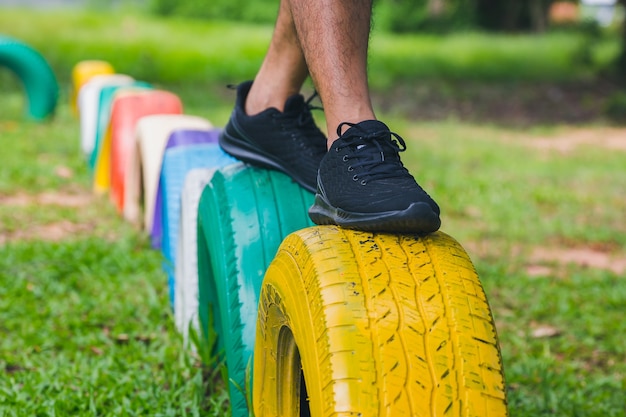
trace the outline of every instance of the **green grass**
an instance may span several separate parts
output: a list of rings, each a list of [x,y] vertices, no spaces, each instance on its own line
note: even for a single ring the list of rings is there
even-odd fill
[[[565,156],[555,150],[539,150],[531,146],[531,137],[567,137],[566,127],[519,131],[489,126],[475,126],[452,122],[424,123],[415,128],[407,127],[408,135],[420,143],[408,149],[409,166],[414,172],[434,173],[434,177],[425,176],[425,181],[440,194],[439,199],[444,198],[448,213],[453,215],[448,226],[457,235],[463,235],[465,229],[473,230],[473,239],[500,239],[533,244],[557,238],[561,240],[615,241],[619,245],[626,245],[626,236],[615,231],[626,231],[626,227],[622,224],[623,212],[615,209],[622,205],[621,190],[626,189],[626,176],[615,174],[623,171],[623,152],[613,152],[602,146],[584,145],[577,151]],[[420,154],[427,152],[430,156],[428,161],[421,160]],[[523,182],[514,187],[521,177]],[[506,225],[505,235],[501,225]]]
[[[107,199],[90,195],[89,174],[78,147],[78,121],[69,115],[69,106],[62,104],[55,120],[39,124],[18,120],[0,120],[0,135],[4,145],[0,166],[0,416],[110,416],[131,415],[174,416],[223,415],[227,409],[227,396],[222,384],[212,379],[205,382],[202,374],[207,374],[198,357],[186,348],[174,327],[161,255],[150,249],[147,239],[121,220]],[[45,193],[60,195],[55,203],[38,204],[34,198]],[[82,196],[77,206],[65,205],[62,196]],[[67,224],[82,226],[78,233],[62,231]],[[56,175],[58,166],[69,167],[72,175]],[[1,102],[0,113],[6,108]],[[205,396],[208,389],[214,395]]]
[[[127,16],[124,43],[103,23],[108,17],[85,15],[58,15],[54,24],[67,29],[43,32],[53,24],[31,12],[0,12],[0,28],[47,47],[64,87],[57,117],[41,125],[23,120],[23,95],[10,76],[1,76],[0,125],[0,405],[0,416],[45,416],[138,415],[163,416],[224,415],[227,404],[224,386],[213,378],[204,381],[199,356],[185,349],[172,321],[160,253],[150,249],[147,239],[121,220],[107,199],[93,196],[80,206],[37,203],[35,197],[45,193],[90,196],[90,174],[79,152],[79,123],[69,112],[67,95],[70,67],[82,58],[109,57],[139,79],[150,75],[181,96],[189,113],[205,116],[218,125],[224,124],[230,110],[232,94],[222,90],[222,78],[253,71],[270,31],[265,27],[223,24],[220,39],[202,24]],[[626,295],[624,273],[588,264],[533,257],[538,248],[566,251],[592,251],[622,262],[626,261],[624,150],[612,149],[603,142],[607,126],[600,124],[582,127],[598,136],[596,141],[565,152],[537,147],[539,137],[551,144],[575,134],[569,126],[543,126],[525,130],[450,121],[437,123],[408,121],[389,115],[381,115],[409,144],[402,160],[443,207],[443,229],[464,244],[477,268],[492,307],[500,337],[512,417],[561,416],[593,417],[624,416],[626,392],[626,326],[623,317]],[[410,61],[413,50],[428,50],[429,42],[451,43],[444,48],[462,49],[462,37],[443,40],[383,35],[373,44],[372,55],[396,63],[389,67],[402,79],[401,55]],[[195,53],[203,66],[206,58],[197,51],[207,44],[219,45],[225,38],[232,39],[233,60],[251,56],[245,66],[228,72],[229,58],[217,64],[217,75],[210,75],[204,91],[197,92],[195,66],[185,67]],[[503,58],[503,69],[532,55],[532,45],[517,56],[495,40],[494,55]],[[131,59],[145,41],[154,48],[150,55],[157,73]],[[164,40],[163,50],[175,51],[175,44],[186,45],[174,56],[159,51],[153,38],[176,32],[177,41]],[[483,64],[458,56],[458,74]],[[60,236],[51,234],[53,227],[65,223],[78,227]],[[484,38],[477,35],[469,40],[475,50],[486,50]],[[551,42],[575,45],[577,39],[554,35]],[[533,333],[542,327],[553,331],[550,337]],[[588,76],[566,68],[564,77]],[[107,32],[108,39],[97,43],[98,35]],[[536,41],[531,37],[519,37],[521,43]],[[251,32],[259,34],[258,40],[246,39]],[[251,52],[240,49],[250,41]]]
[[[540,36],[527,35],[498,35],[475,33],[460,33],[443,37],[416,35],[397,36],[382,34],[373,37],[371,52],[372,56],[371,70],[372,78],[382,85],[384,81],[439,78],[455,80],[526,81],[568,81],[592,77],[599,66],[605,65],[612,52],[611,47],[615,42],[605,41],[589,46],[586,36],[569,33],[552,33]]]
[[[2,284],[0,310],[2,314],[2,383],[0,389],[0,415],[174,415],[197,415],[204,408],[202,372],[176,338],[157,278],[161,275],[158,257],[146,250],[145,243],[129,237],[106,243],[94,237],[54,244],[41,242],[11,244],[2,248],[1,274]]]

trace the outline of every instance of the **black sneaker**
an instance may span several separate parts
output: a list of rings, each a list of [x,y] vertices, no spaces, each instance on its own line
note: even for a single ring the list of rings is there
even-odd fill
[[[384,123],[376,120],[369,120],[357,124],[343,123],[338,127],[339,138],[335,141],[321,163],[318,175],[317,188],[314,204],[309,210],[309,216],[317,225],[334,224],[347,228],[368,231],[416,233],[430,233],[440,229],[440,208],[416,182],[414,178],[402,164],[398,153],[406,150],[406,144],[400,136],[390,131]],[[351,127],[341,135],[341,128],[346,125]]]
[[[316,125],[311,113],[312,106],[309,104],[315,95],[305,102],[303,95],[297,94],[287,98],[283,113],[275,108],[270,108],[256,115],[248,116],[245,111],[245,102],[253,81],[248,81],[237,86],[237,94],[236,105],[228,123],[219,138],[219,144],[225,152],[243,161],[259,166],[280,171],[288,175],[300,185],[311,192],[315,192],[317,173],[320,162],[327,151],[327,141],[325,136]]]

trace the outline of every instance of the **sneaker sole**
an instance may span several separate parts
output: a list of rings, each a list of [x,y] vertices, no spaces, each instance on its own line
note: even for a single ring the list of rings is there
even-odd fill
[[[421,202],[412,203],[407,209],[375,213],[366,213],[350,212],[334,207],[324,199],[322,195],[316,194],[314,203],[309,210],[309,216],[313,222],[319,225],[337,225],[345,228],[373,232],[409,233],[426,234],[436,232],[442,224],[440,218],[427,203]]]
[[[258,166],[279,171],[291,177],[298,184],[311,193],[315,193],[316,189],[316,185],[307,183],[299,173],[286,167],[278,160],[270,154],[250,144],[250,143],[230,135],[224,129],[219,137],[219,146],[227,153],[242,161]]]

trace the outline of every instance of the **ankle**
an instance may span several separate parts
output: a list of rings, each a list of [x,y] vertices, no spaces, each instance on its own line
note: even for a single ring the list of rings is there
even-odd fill
[[[275,88],[266,86],[260,83],[254,83],[252,84],[244,106],[246,114],[250,116],[255,115],[269,108],[274,108],[283,113],[286,100],[291,96],[300,92],[296,90],[283,87],[283,86]]]
[[[252,88],[246,99],[244,107],[245,113],[249,116],[256,115],[269,108],[273,107],[277,109],[282,112],[283,110],[285,100],[281,99],[276,100],[271,96],[267,96],[260,94],[256,94]]]
[[[331,144],[341,136],[349,127],[350,124],[355,125],[365,121],[372,120],[377,120],[373,112],[364,112],[349,116],[340,119],[336,118],[327,118],[327,125],[329,141],[329,149]]]

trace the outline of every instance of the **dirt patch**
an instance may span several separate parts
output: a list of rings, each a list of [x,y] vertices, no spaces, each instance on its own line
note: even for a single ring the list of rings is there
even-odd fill
[[[570,129],[555,136],[547,137],[538,137],[525,139],[524,143],[531,147],[536,148],[541,150],[556,151],[563,154],[568,154],[582,146],[587,146],[598,147],[609,150],[626,152],[626,128],[614,128],[604,127],[602,128],[586,128]]]
[[[55,192],[46,192],[39,194],[30,194],[22,192],[10,195],[0,195],[0,205],[9,206],[21,207],[33,205],[51,205],[55,206],[79,208],[88,206],[95,200],[92,194],[84,192],[83,193],[65,192],[53,191]]]
[[[385,112],[416,121],[427,121],[452,119],[481,124],[491,124],[503,126],[524,127],[557,124],[582,125],[598,121],[606,121],[605,111],[608,101],[619,88],[609,80],[601,80],[590,82],[551,83],[511,82],[484,82],[425,80],[419,82],[411,81],[399,83],[388,89],[378,89],[373,92],[373,101],[376,107]]]
[[[608,270],[616,274],[621,275],[626,272],[626,254],[609,252],[593,247],[555,248],[557,247],[538,247],[533,249],[530,256],[530,262],[526,269],[527,273],[532,276],[537,276],[548,275],[553,271],[554,265],[558,266],[575,265],[581,268]]]
[[[9,242],[31,240],[60,241],[69,237],[93,231],[94,225],[88,222],[82,223],[74,222],[64,219],[45,224],[27,224],[17,229],[3,230],[0,226],[0,245]],[[24,207],[32,206],[43,207],[50,206],[80,209],[86,209],[96,202],[96,197],[86,191],[51,191],[38,194],[32,194],[21,192],[10,195],[0,195],[0,205],[7,207],[14,207],[18,210]]]
[[[66,220],[43,225],[35,225],[10,232],[4,233],[0,233],[0,244],[4,244],[8,242],[19,241],[40,240],[56,242],[66,239],[70,236],[74,237],[83,233],[90,233],[93,229],[93,225],[89,224],[74,223]]]
[[[566,241],[547,246],[538,246],[525,248],[521,245],[513,245],[505,249],[489,243],[481,242],[464,242],[464,245],[472,255],[485,259],[508,257],[518,259],[525,259],[524,269],[527,274],[535,277],[556,275],[560,277],[568,266],[573,266],[583,269],[593,269],[609,271],[618,275],[626,275],[626,254],[618,244],[603,243],[593,244],[584,244]]]

